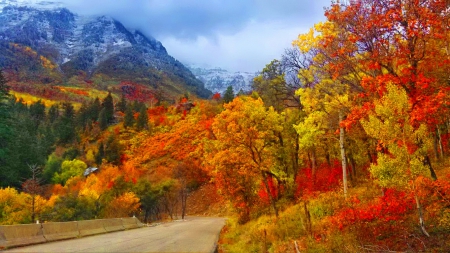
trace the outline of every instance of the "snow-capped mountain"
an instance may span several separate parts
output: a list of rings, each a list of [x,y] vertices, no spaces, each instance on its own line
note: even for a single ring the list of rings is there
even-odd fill
[[[22,6],[26,6],[41,10],[49,10],[63,7],[63,3],[61,2],[55,1],[51,1],[31,0],[0,0],[0,12],[2,11],[3,7],[10,6],[17,6],[15,7]]]
[[[219,92],[217,93],[223,94],[227,88],[231,85],[235,93],[241,92],[247,92],[251,91],[253,78],[257,76],[257,73],[243,72],[230,72],[222,68],[206,66],[194,64],[185,64],[196,77],[197,78],[204,82],[206,88],[214,93]]]
[[[212,93],[205,89],[202,83],[181,63],[169,55],[163,45],[157,40],[138,31],[127,30],[119,21],[107,16],[82,16],[75,14],[64,8],[60,8],[60,3],[24,0],[0,0],[0,8],[4,7],[0,13],[0,68],[15,68],[23,66],[23,60],[27,53],[18,54],[25,50],[30,50],[36,53],[36,57],[28,60],[26,73],[40,68],[40,62],[44,61],[42,57],[51,61],[55,65],[59,74],[69,77],[82,71],[89,76],[100,74],[128,79],[138,79],[151,85],[155,86],[160,83],[162,78],[168,78],[174,83],[187,85],[189,90],[203,97],[207,97]]]

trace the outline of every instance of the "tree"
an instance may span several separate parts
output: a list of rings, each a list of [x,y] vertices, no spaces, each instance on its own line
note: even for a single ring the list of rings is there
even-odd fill
[[[84,162],[80,160],[75,159],[71,161],[66,160],[62,163],[61,167],[61,171],[60,173],[56,172],[53,177],[52,179],[54,183],[59,183],[63,185],[71,178],[77,176],[82,176],[87,167],[87,166]]]
[[[51,154],[48,158],[47,162],[46,163],[42,174],[44,182],[49,183],[50,183],[54,174],[61,171],[61,166],[63,161],[64,160],[54,154]]]
[[[131,106],[129,104],[126,108],[125,113],[124,120],[123,124],[125,128],[130,127],[132,127],[134,124],[134,114]]]
[[[234,94],[233,88],[230,84],[230,86],[228,86],[223,96],[223,99],[224,103],[228,103],[232,101],[233,100],[235,95]]]
[[[32,200],[31,209],[31,221],[35,223],[36,217],[36,195],[40,195],[41,194],[43,190],[41,185],[42,181],[42,179],[38,177],[40,175],[41,171],[40,167],[36,165],[28,165],[29,168],[32,174],[32,177],[26,180],[22,185],[22,187],[23,191],[31,195],[31,202]]]
[[[104,113],[108,123],[112,123],[114,120],[114,104],[111,92],[109,92],[107,96],[104,99],[102,103],[102,109],[106,110],[105,111]]]
[[[95,156],[95,161],[98,167],[99,166],[102,164],[102,161],[105,156],[105,150],[103,142],[100,142],[98,146],[98,150]]]
[[[212,129],[216,138],[213,142],[214,147],[211,159],[209,163],[216,169],[217,173],[216,177],[219,179],[222,189],[235,204],[247,206],[251,205],[251,198],[253,187],[262,181],[265,187],[276,216],[278,216],[278,211],[275,198],[271,193],[268,180],[273,177],[279,182],[280,171],[276,170],[274,166],[276,159],[274,149],[278,148],[277,143],[277,136],[282,130],[282,120],[279,114],[271,107],[267,109],[260,98],[256,99],[249,97],[240,96],[224,106],[225,110],[216,117],[212,126]],[[248,208],[244,213],[244,217],[249,214]]]
[[[108,120],[107,113],[105,108],[102,108],[99,114],[99,125],[101,130],[105,130],[108,126]]]
[[[54,104],[49,108],[48,112],[48,116],[47,118],[48,120],[51,124],[55,122],[59,117],[59,106],[58,104]]]
[[[109,135],[105,145],[105,159],[109,162],[115,165],[119,165],[121,162],[122,146],[117,139],[117,138],[114,134],[110,134],[112,135]]]
[[[391,187],[395,188],[406,189],[414,193],[419,216],[419,224],[424,234],[430,236],[425,229],[422,210],[417,190],[416,183],[417,178],[426,174],[427,170],[427,165],[424,160],[424,156],[432,146],[432,142],[428,134],[428,130],[425,124],[416,127],[411,124],[411,119],[408,113],[411,108],[406,91],[391,84],[388,84],[387,91],[383,97],[375,101],[375,106],[373,114],[370,114],[367,120],[362,120],[362,125],[367,133],[378,140],[380,144],[380,151],[378,154],[377,164],[371,164],[370,171],[378,184],[383,187]]]
[[[1,186],[7,186],[11,184],[14,179],[13,172],[11,171],[12,167],[12,160],[11,145],[14,139],[10,112],[8,103],[9,97],[9,88],[5,79],[2,72],[0,70],[0,175],[2,179],[0,185]]]
[[[56,126],[57,130],[57,135],[60,143],[63,144],[67,144],[73,141],[76,137],[75,124],[74,125],[75,110],[72,104],[68,102],[66,102],[62,105],[64,110],[63,114],[59,119]]]
[[[148,130],[148,118],[147,109],[145,105],[143,106],[142,106],[140,110],[139,115],[136,121],[136,129],[140,131],[145,129]]]
[[[122,94],[121,99],[117,104],[117,106],[116,106],[118,111],[125,113],[127,108],[128,108],[127,102],[125,98],[125,96],[126,95]]]
[[[295,98],[295,88],[289,88],[285,80],[285,75],[280,61],[274,60],[265,66],[260,75],[259,75],[253,79],[252,88],[260,95],[266,106],[272,106],[278,111],[282,111],[286,107],[298,107],[299,103],[297,98]]]

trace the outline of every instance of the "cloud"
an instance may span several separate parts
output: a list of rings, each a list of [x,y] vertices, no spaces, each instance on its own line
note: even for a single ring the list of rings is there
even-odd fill
[[[187,41],[173,37],[168,37],[161,40],[168,50],[169,54],[174,55],[179,60],[186,63],[201,63],[210,65],[213,67],[220,67],[232,71],[242,71],[255,72],[260,70],[273,59],[278,59],[284,51],[284,49],[290,47],[292,42],[299,33],[300,27],[283,27],[283,24],[270,22],[264,23],[258,23],[254,21],[248,24],[240,31],[232,35],[218,35],[216,39],[212,40],[207,37],[201,36],[194,41]]]
[[[331,0],[196,0],[60,0],[71,10],[77,13],[85,15],[109,15],[123,23],[126,27],[138,30],[161,41],[171,55],[183,62],[204,63],[233,70],[240,70],[257,71],[261,69],[274,58],[279,58],[282,53],[299,34],[307,31],[314,23],[323,20],[323,7],[330,5]]]
[[[250,21],[263,22],[277,20],[281,20],[285,22],[300,23],[305,22],[323,14],[323,6],[329,4],[329,0],[312,1],[308,0],[214,0],[116,0],[62,0],[68,8],[78,13],[91,15],[100,14],[110,15],[130,26],[136,27],[152,34],[156,37],[168,35],[183,39],[195,39],[200,36],[213,37],[219,34],[233,34],[238,32],[246,26]]]

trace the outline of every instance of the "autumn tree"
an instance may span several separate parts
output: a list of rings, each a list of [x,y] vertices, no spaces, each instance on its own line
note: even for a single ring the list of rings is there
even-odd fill
[[[375,106],[373,114],[370,114],[367,120],[362,120],[362,125],[367,133],[378,140],[381,152],[378,153],[377,163],[371,165],[370,171],[380,186],[406,189],[414,193],[419,216],[419,224],[424,234],[430,236],[425,229],[422,206],[420,203],[416,181],[419,176],[426,176],[427,168],[424,158],[431,146],[432,141],[429,136],[427,127],[424,123],[417,127],[412,124],[412,120],[408,112],[412,109],[406,91],[391,84],[388,84],[387,91],[383,97],[375,101]]]
[[[285,74],[283,70],[282,63],[278,60],[274,60],[267,64],[259,75],[253,79],[252,87],[254,91],[256,91],[263,101],[266,106],[273,106],[276,110],[280,112],[286,107],[298,107],[299,105],[298,100],[295,96],[295,90],[300,87],[292,87],[286,83]]]
[[[59,183],[63,185],[67,182],[66,181],[73,177],[83,175],[84,171],[86,170],[87,166],[84,162],[80,160],[75,159],[71,161],[68,160],[64,161],[61,165],[61,172],[56,172],[53,177],[53,179],[52,179],[54,183]]]
[[[449,15],[447,2],[443,0],[418,2],[413,0],[401,1],[393,1],[383,0],[375,1],[363,0],[361,1],[351,1],[345,4],[333,4],[326,12],[327,19],[338,32],[338,36],[331,35],[321,40],[320,44],[324,47],[337,43],[341,45],[340,49],[329,55],[333,60],[334,69],[333,74],[336,78],[341,78],[344,70],[353,72],[357,85],[362,88],[360,97],[364,98],[365,106],[355,107],[350,115],[349,120],[355,122],[362,117],[372,100],[377,99],[384,94],[388,83],[398,86],[405,90],[412,105],[409,113],[416,126],[425,123],[436,132],[436,125],[442,124],[444,118],[440,117],[446,110],[446,99],[448,74],[442,74],[448,71],[448,36],[442,35],[447,33]],[[435,174],[431,164],[427,162],[431,174]],[[427,153],[424,159],[430,160]]]
[[[217,176],[223,180],[221,187],[231,200],[238,205],[250,206],[251,192],[254,185],[262,181],[269,196],[270,202],[276,216],[278,216],[278,211],[275,197],[271,195],[268,181],[270,177],[279,178],[281,172],[274,169],[275,159],[273,149],[277,147],[277,134],[283,130],[280,116],[272,107],[266,108],[261,99],[257,99],[242,96],[225,105],[225,110],[216,117],[212,126],[212,129],[216,138],[213,142],[215,151],[210,162],[216,169]],[[227,180],[234,185],[228,186]],[[249,211],[247,208],[246,214],[247,216]]]

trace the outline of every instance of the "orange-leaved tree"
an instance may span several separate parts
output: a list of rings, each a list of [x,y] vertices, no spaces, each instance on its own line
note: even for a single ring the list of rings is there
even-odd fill
[[[274,149],[276,149],[278,144],[277,139],[277,133],[282,132],[282,117],[272,107],[266,108],[260,98],[241,96],[236,98],[231,102],[224,105],[225,110],[216,117],[212,126],[213,133],[216,139],[212,141],[209,151],[210,160],[208,161],[215,169],[215,177],[219,185],[219,189],[240,209],[243,223],[248,219],[251,205],[254,197],[255,188],[262,181],[264,184],[276,216],[278,216],[278,210],[276,206],[276,198],[270,194],[269,178],[278,178],[278,174]]]

